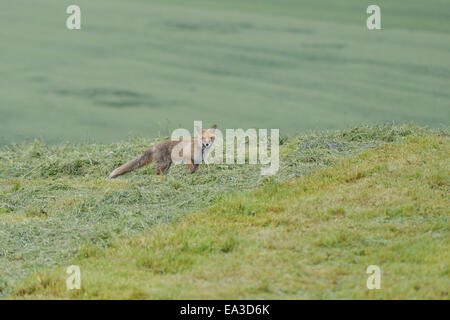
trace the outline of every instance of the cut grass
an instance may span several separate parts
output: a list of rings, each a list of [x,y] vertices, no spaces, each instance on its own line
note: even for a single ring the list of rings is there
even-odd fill
[[[105,179],[112,169],[141,153],[150,145],[158,141],[150,139],[136,139],[111,145],[85,144],[80,145],[64,144],[49,146],[40,142],[9,145],[0,151],[0,255],[0,297],[8,296],[20,280],[41,269],[64,265],[74,258],[87,242],[106,248],[114,237],[130,235],[147,230],[158,224],[171,222],[187,214],[203,210],[212,204],[222,194],[231,191],[241,191],[274,181],[282,181],[308,174],[321,167],[333,165],[337,159],[386,143],[400,141],[411,135],[427,135],[427,130],[411,126],[390,126],[362,127],[333,132],[323,132],[290,138],[281,145],[280,171],[274,177],[261,179],[259,166],[239,165],[220,165],[204,166],[194,175],[189,175],[186,168],[175,166],[164,178],[155,178],[153,164],[112,181]]]
[[[414,130],[415,134],[410,134],[399,143],[381,145],[374,149],[337,161],[337,165],[285,182],[269,179],[262,182],[262,186],[252,191],[226,193],[216,198],[209,209],[185,217],[176,222],[157,226],[149,231],[111,241],[107,249],[91,244],[85,246],[71,262],[80,266],[82,274],[82,290],[67,291],[65,266],[41,271],[29,278],[16,288],[13,298],[139,299],[241,299],[286,299],[321,298],[448,299],[450,254],[449,229],[450,146],[448,136]],[[365,269],[370,265],[379,265],[382,271],[382,290],[367,290]],[[316,144],[312,138],[301,143],[302,149]],[[367,134],[360,141],[367,140]]]

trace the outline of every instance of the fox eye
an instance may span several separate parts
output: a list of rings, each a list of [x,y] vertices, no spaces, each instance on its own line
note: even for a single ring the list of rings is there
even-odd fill
[[[215,136],[213,136],[212,135],[211,140],[215,140]]]

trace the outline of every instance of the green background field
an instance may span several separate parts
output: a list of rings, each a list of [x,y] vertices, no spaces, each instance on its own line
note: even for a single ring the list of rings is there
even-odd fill
[[[376,298],[447,298],[448,276],[448,168],[448,127],[438,132],[409,125],[375,126],[371,124],[412,122],[431,127],[450,126],[450,3],[446,0],[42,0],[0,0],[0,244],[0,298],[67,297],[65,266],[82,264],[84,289],[71,298],[228,297],[311,298],[374,298],[365,288],[366,265],[380,262],[383,266],[383,289]],[[279,174],[261,179],[259,166],[225,165],[204,166],[193,176],[183,166],[174,167],[165,177],[155,177],[153,164],[113,181],[105,179],[112,170],[179,127],[192,128],[194,120],[203,120],[207,126],[215,123],[221,128],[281,128],[281,135],[293,135],[282,142]],[[66,7],[76,3],[82,8],[82,31],[66,30]],[[382,31],[367,31],[367,5],[378,4],[382,10]],[[143,249],[156,229],[171,242],[160,242],[162,250]],[[243,232],[241,221],[251,227],[253,234]],[[16,145],[5,144],[37,139],[44,140]],[[197,265],[214,275],[208,279]],[[210,292],[197,283],[212,284]],[[328,132],[324,131],[351,126],[355,128]],[[196,219],[206,212],[210,220]],[[194,223],[183,229],[187,217]],[[223,279],[231,279],[225,292]],[[303,134],[314,129],[325,132]]]
[[[276,0],[230,0],[222,1],[200,0],[179,1],[161,0],[117,0],[75,1],[43,0],[38,3],[22,0],[1,0],[0,12],[0,144],[37,138],[52,143],[62,141],[80,142],[87,140],[106,142],[122,140],[131,135],[167,135],[176,127],[192,128],[194,120],[203,120],[207,126],[216,122],[221,128],[280,128],[283,135],[315,129],[331,129],[364,123],[409,122],[433,126],[448,125],[450,117],[450,11],[448,0],[369,1],[361,0]],[[369,4],[381,5],[383,31],[368,31],[366,27],[366,9]],[[75,3],[82,8],[82,31],[68,31],[65,26],[67,6]]]

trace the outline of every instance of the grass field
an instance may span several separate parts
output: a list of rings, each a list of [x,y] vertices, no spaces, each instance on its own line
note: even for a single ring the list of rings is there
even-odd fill
[[[47,142],[110,142],[123,140],[131,135],[148,136],[166,135],[173,129],[180,126],[191,129],[194,120],[216,123],[221,127],[280,128],[283,134],[304,132],[310,129],[334,129],[368,123],[393,122],[414,122],[435,127],[450,124],[450,67],[448,62],[450,53],[450,11],[446,0],[376,1],[382,8],[382,31],[369,32],[365,27],[366,7],[374,1],[348,0],[319,0],[311,1],[291,0],[167,1],[137,0],[121,1],[115,0],[77,1],[82,10],[82,31],[70,31],[65,28],[66,8],[72,1],[46,0],[35,6],[24,0],[3,0],[0,6],[0,144],[37,138]]]
[[[112,181],[105,178],[113,167],[148,144],[148,140],[137,140],[115,145],[61,145],[52,147],[38,143],[7,148],[0,153],[0,244],[0,289],[3,296],[14,298],[139,299],[270,298],[274,299],[333,298],[419,298],[448,299],[450,251],[449,235],[450,146],[448,131],[433,132],[416,127],[386,127],[358,127],[360,128],[289,138],[282,146],[281,171],[271,178],[260,178],[258,166],[238,165],[217,165],[201,168],[197,175],[189,175],[186,168],[176,167],[167,176],[154,178],[152,166]],[[82,275],[82,290],[68,291],[66,287],[66,267],[72,264],[80,265]],[[374,263],[382,268],[382,290],[370,291],[366,288],[366,268]]]
[[[0,298],[278,298],[421,298],[448,299],[449,278],[449,219],[450,31],[449,0],[225,0],[76,0],[82,11],[82,30],[66,30],[66,9],[73,1],[44,0],[32,5],[27,0],[1,0],[0,15]],[[156,178],[153,165],[111,181],[106,179],[111,170],[182,127],[193,130],[193,120],[202,120],[206,126],[216,123],[219,128],[279,128],[281,136],[281,170],[272,177],[261,178],[259,165],[204,165],[194,176],[178,165],[167,176]],[[66,266],[80,264],[83,278],[82,291],[65,290]],[[365,287],[367,265],[379,264],[383,272],[382,290],[368,291]],[[366,30],[367,5],[379,4],[382,11],[382,31]]]

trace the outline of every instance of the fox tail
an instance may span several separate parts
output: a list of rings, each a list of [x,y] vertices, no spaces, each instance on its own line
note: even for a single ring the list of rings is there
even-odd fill
[[[109,174],[109,179],[112,179],[116,177],[136,169],[141,167],[145,165],[153,160],[153,148],[149,148],[151,149],[146,150],[143,154],[135,159],[128,162],[119,167],[112,171],[110,175]]]

